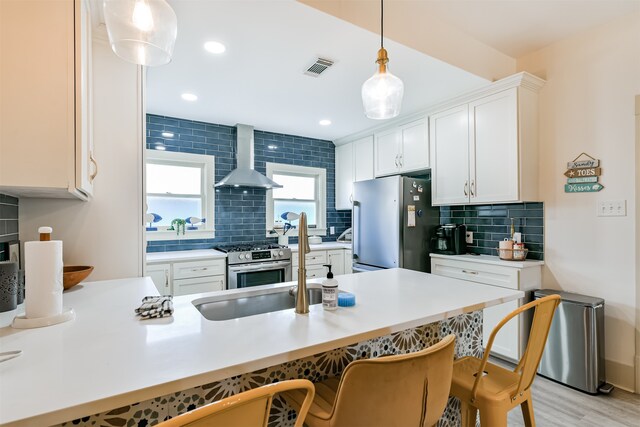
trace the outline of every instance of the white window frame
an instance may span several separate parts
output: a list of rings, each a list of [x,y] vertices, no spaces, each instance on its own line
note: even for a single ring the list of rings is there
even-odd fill
[[[147,240],[177,240],[206,239],[215,238],[215,231],[214,227],[215,221],[215,194],[214,190],[215,176],[215,157],[208,155],[185,153],[147,149],[145,163],[145,207],[147,198],[146,183],[146,164],[150,161],[153,163],[169,165],[184,166],[195,166],[203,168],[203,180],[201,190],[206,221],[203,227],[196,230],[185,230],[185,234],[180,233],[178,236],[176,231],[161,230],[160,228],[156,231],[145,231]],[[145,222],[145,227],[149,225]]]
[[[279,174],[305,176],[316,178],[316,197],[318,204],[318,212],[316,213],[317,223],[315,227],[308,227],[308,235],[327,236],[326,221],[326,214],[327,210],[326,203],[326,169],[277,163],[266,163],[266,175],[272,180],[274,174]],[[274,237],[273,226],[270,222],[274,214],[274,207],[273,190],[268,190],[266,198],[266,237]],[[298,228],[289,231],[286,235],[293,236],[298,236]]]

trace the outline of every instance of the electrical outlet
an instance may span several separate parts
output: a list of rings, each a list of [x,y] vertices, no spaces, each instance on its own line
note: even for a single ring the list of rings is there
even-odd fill
[[[597,207],[598,211],[597,215],[601,217],[612,216],[626,216],[626,200],[615,200],[613,201],[599,201]]]
[[[331,235],[335,234],[335,228],[336,227],[332,226],[330,228],[330,233]]]
[[[469,231],[467,231],[466,234],[466,243],[469,244],[473,244],[473,232]]]

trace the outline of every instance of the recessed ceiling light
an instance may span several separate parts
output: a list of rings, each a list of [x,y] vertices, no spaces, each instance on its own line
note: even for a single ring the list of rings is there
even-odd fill
[[[278,148],[276,145],[268,145],[268,149],[273,150],[274,150]]]
[[[216,54],[220,54],[225,52],[226,51],[226,47],[222,43],[215,41],[209,41],[204,44],[205,51],[206,50],[211,53]]]
[[[163,132],[162,133],[161,135],[166,138],[172,138],[174,137],[174,133],[170,132],[165,132],[167,131]]]
[[[319,124],[323,126],[328,126],[332,124],[331,120],[325,119],[319,121]]]
[[[199,98],[194,94],[188,93],[183,93],[181,96],[183,100],[190,101],[195,101]]]

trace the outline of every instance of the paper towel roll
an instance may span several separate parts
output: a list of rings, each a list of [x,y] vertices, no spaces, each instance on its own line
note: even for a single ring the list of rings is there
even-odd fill
[[[63,248],[62,241],[34,241],[25,243],[25,314],[28,319],[55,316],[61,314],[63,309],[62,301],[63,283]]]

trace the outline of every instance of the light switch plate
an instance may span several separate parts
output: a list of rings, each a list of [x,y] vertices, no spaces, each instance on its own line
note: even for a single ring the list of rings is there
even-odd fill
[[[473,244],[473,232],[469,231],[467,231],[466,234],[466,243],[469,244]]]
[[[626,216],[626,200],[613,200],[611,201],[602,201],[598,202],[597,207],[597,215],[601,217],[622,217]]]
[[[331,235],[335,234],[335,228],[334,226],[330,226],[330,233]]]

